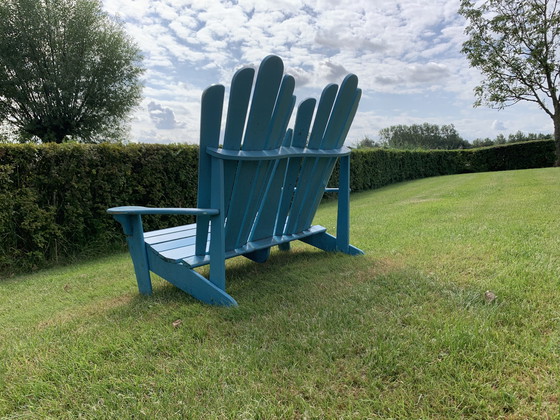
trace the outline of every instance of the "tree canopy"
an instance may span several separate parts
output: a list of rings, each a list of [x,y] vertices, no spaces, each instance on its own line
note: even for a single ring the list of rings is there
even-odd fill
[[[141,88],[140,77],[143,71],[140,50],[126,33],[120,24],[103,11],[101,0],[1,0],[0,5],[0,120],[8,121],[27,137],[36,136],[44,142],[63,142],[67,136],[85,142],[96,142],[108,133],[117,131],[123,126],[123,122],[141,98]]]
[[[383,146],[372,139],[366,136],[356,143],[356,148],[359,149],[379,148]]]
[[[498,134],[495,139],[488,138],[479,138],[475,139],[472,143],[474,147],[483,147],[499,145],[509,143],[515,143],[531,141],[538,140],[552,139],[552,134],[536,133],[528,133],[526,134],[520,131],[515,132],[517,133],[509,134],[507,138],[502,134]]]
[[[476,100],[475,107],[484,104],[497,109],[524,101],[535,103],[553,120],[558,160],[557,165],[560,161],[560,99],[558,89],[560,73],[560,19],[559,0],[487,0],[478,6],[472,0],[462,0],[459,11],[467,20],[468,24],[465,31],[468,38],[463,45],[463,51],[472,66],[479,69],[485,78],[475,89]]]
[[[424,124],[402,125],[396,125],[381,129],[379,132],[379,136],[383,145],[390,148],[403,149],[412,149],[416,148],[429,149],[457,149],[470,147],[469,143],[460,137],[453,124],[440,126],[435,124],[423,123]]]

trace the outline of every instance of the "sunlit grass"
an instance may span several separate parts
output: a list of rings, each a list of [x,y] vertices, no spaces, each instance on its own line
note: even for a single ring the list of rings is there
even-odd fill
[[[129,257],[125,254],[0,281],[0,418],[362,418],[555,418],[559,416],[560,339],[560,170],[550,169],[462,175],[419,180],[352,196],[352,243],[367,252],[363,258],[328,254],[300,244],[290,253],[275,252],[263,266],[240,258],[228,263],[228,290],[241,306],[229,309],[204,306],[161,280],[155,279],[153,297],[138,296]],[[336,203],[328,202],[321,207],[316,221],[334,230]],[[487,289],[498,297],[490,303],[483,298]]]

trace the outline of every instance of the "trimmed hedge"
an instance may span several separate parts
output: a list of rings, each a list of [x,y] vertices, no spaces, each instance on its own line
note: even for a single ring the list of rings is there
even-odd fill
[[[134,144],[125,146],[108,144],[94,145],[71,144],[23,145],[0,144],[0,272],[7,273],[43,267],[80,256],[104,253],[124,244],[120,226],[105,212],[108,207],[131,204],[164,207],[195,207],[196,200],[198,147],[189,145],[158,145]],[[356,150],[352,152],[351,187],[353,191],[369,190],[397,182],[426,177],[478,171],[488,171],[552,166],[554,162],[555,141],[545,140],[478,149],[453,151],[403,151],[382,149]],[[176,216],[152,216],[145,219],[147,230],[191,221],[187,218]]]
[[[415,151],[407,150],[377,149],[372,150],[361,149],[353,151],[351,159],[351,191],[360,191],[378,188],[390,184],[413,179],[452,174],[463,172],[464,165],[461,153],[457,151],[427,150],[419,150]]]
[[[194,146],[134,145],[124,146],[114,145],[48,144],[44,145],[0,145],[0,271],[20,271],[40,267],[76,256],[104,252],[118,244],[122,244],[123,237],[118,225],[106,212],[107,207],[129,204],[142,204],[152,206],[193,207],[196,202],[198,148]],[[179,217],[168,216],[164,218],[146,218],[147,229],[156,228],[166,223],[178,222]]]
[[[482,172],[536,168],[553,166],[556,158],[555,153],[555,144],[554,140],[540,140],[517,143],[467,150],[463,152],[466,156],[465,163],[465,172]]]
[[[352,151],[351,166],[351,188],[354,192],[378,188],[393,183],[428,177],[471,172],[480,172],[523,169],[554,166],[555,158],[555,144],[553,140],[540,140],[474,149],[454,150],[405,150],[383,149],[357,149]],[[330,182],[333,186],[337,178],[336,169]]]

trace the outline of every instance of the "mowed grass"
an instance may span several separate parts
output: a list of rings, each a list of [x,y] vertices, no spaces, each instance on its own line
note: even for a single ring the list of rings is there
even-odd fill
[[[560,417],[560,168],[460,175],[418,180],[352,196],[352,243],[367,252],[362,258],[328,254],[300,244],[289,253],[274,252],[268,263],[260,265],[241,258],[228,262],[228,290],[241,305],[236,309],[204,306],[156,277],[153,297],[138,296],[129,256],[124,253],[103,259],[0,281],[0,418],[124,418],[224,418],[400,418],[464,418],[551,419]],[[336,203],[328,201],[320,209],[315,221],[335,230]],[[488,303],[483,296],[490,289],[498,298]]]

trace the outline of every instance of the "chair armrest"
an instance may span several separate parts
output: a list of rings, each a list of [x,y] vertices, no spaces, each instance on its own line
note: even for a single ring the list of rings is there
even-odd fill
[[[325,192],[332,193],[338,193],[340,189],[338,188],[325,188]],[[349,191],[351,191],[350,189]]]
[[[168,214],[206,216],[212,216],[220,214],[218,209],[181,208],[152,208],[140,206],[122,206],[120,207],[114,207],[107,210],[107,213],[115,215],[122,214],[136,215],[151,214],[159,214],[161,215]]]

